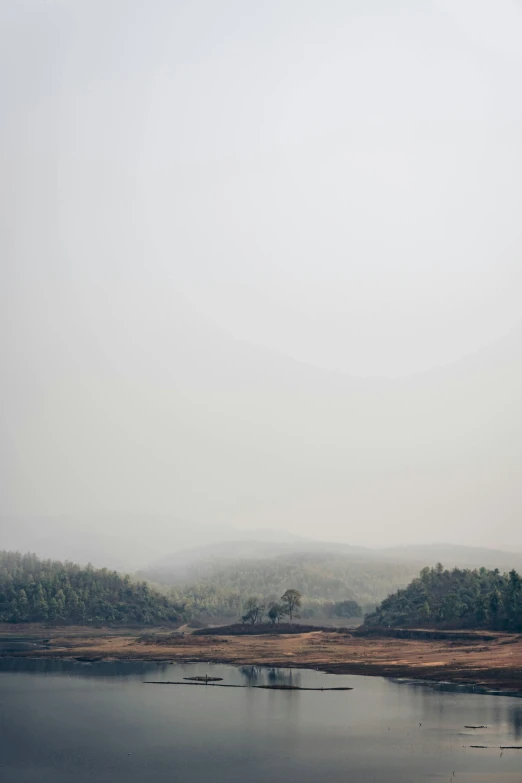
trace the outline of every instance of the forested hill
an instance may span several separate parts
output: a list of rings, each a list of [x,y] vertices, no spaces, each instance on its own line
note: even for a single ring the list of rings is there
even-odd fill
[[[181,618],[179,609],[167,598],[143,582],[132,582],[129,577],[104,569],[84,568],[72,563],[38,559],[35,555],[3,551],[0,554],[0,622],[18,622],[93,623],[154,624],[178,622]]]
[[[189,572],[190,579],[176,583],[176,573],[170,578],[167,570],[159,573],[153,569],[143,573],[143,577],[160,584],[169,585],[171,598],[175,603],[184,605],[191,616],[205,622],[216,620],[230,622],[244,614],[243,601],[250,596],[257,596],[266,604],[277,599],[290,585],[303,595],[302,619],[324,623],[333,603],[354,600],[367,611],[391,592],[406,585],[418,571],[419,565],[383,562],[358,561],[348,556],[320,553],[306,553],[254,560],[222,561],[205,561],[193,564]]]
[[[419,577],[413,580],[406,589],[401,589],[384,600],[376,610],[365,618],[365,625],[371,626],[457,628],[481,628],[518,631],[522,630],[522,577],[514,570],[502,575],[498,570],[479,569],[475,570],[445,570],[439,563],[435,568],[423,568]]]

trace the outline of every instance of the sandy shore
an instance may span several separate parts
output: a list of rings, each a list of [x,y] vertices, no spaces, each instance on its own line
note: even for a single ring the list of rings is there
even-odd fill
[[[313,668],[329,672],[420,679],[474,685],[489,689],[522,693],[522,635],[497,634],[492,640],[428,640],[364,637],[320,631],[306,634],[247,636],[194,636],[189,634],[163,643],[140,641],[138,631],[124,630],[67,628],[37,630],[34,626],[26,629],[25,635],[31,634],[47,640],[47,648],[16,654],[31,657],[76,658],[84,660],[135,660],[220,662],[238,665],[260,665]],[[19,637],[24,633],[19,626],[8,630]]]

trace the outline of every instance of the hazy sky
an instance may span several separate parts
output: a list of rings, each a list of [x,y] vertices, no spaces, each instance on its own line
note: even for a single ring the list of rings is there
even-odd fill
[[[522,545],[519,521],[522,417],[517,401],[521,382],[522,196],[522,3],[517,0],[282,0],[278,2],[142,0],[0,0],[0,106],[2,362],[5,371],[2,444],[3,512],[26,514],[150,511],[247,527],[277,527],[362,543],[449,540]]]

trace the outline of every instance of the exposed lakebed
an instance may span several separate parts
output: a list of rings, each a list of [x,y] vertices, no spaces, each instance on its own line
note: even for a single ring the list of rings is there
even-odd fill
[[[107,783],[169,782],[258,783],[311,783],[321,779],[330,782],[416,783],[420,781],[500,781],[518,783],[522,780],[522,751],[500,750],[500,746],[522,744],[522,700],[504,696],[480,695],[373,677],[328,674],[311,670],[209,664],[172,664],[133,661],[82,663],[78,661],[0,657],[0,776],[11,783],[63,783],[67,781]],[[279,690],[258,688],[158,687],[144,684],[145,680],[170,681],[203,676],[220,677],[225,684],[246,686],[273,685],[293,686]],[[348,687],[351,691],[301,691],[295,688]],[[471,745],[496,746],[475,749]]]

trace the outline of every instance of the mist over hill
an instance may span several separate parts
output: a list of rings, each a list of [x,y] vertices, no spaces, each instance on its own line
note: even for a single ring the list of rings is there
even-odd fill
[[[369,565],[376,571],[380,568],[384,572],[390,565],[405,566],[410,573],[427,564],[442,562],[449,567],[472,568],[489,567],[503,571],[522,567],[522,553],[511,553],[498,550],[440,544],[380,549],[353,547],[337,542],[304,541],[291,543],[259,541],[246,539],[186,549],[163,557],[139,572],[145,577],[164,584],[175,584],[199,579],[203,577],[210,579],[217,569],[222,573],[240,563],[245,570],[261,567],[270,568],[268,561],[281,563],[287,560],[301,560],[307,563],[320,562],[333,557],[348,570],[356,565]]]
[[[368,612],[391,593],[406,586],[425,565],[434,565],[443,554],[448,568],[498,568],[500,572],[522,567],[522,554],[438,544],[421,547],[408,547],[385,549],[368,549],[329,542],[306,542],[291,544],[235,541],[213,547],[207,546],[186,550],[163,558],[138,574],[139,578],[145,578],[167,590],[175,602],[188,606],[190,614],[203,621],[229,620],[240,615],[245,598],[253,595],[267,604],[275,600],[289,587],[297,589],[304,595],[303,616],[309,619],[320,617],[323,623],[335,613],[334,603],[354,600]]]
[[[333,554],[351,562],[411,564],[421,567],[441,561],[448,567],[474,568],[483,566],[503,570],[522,567],[522,553],[445,543],[373,548],[353,545],[340,541],[317,540],[282,530],[260,529],[245,530],[230,525],[189,523],[166,515],[120,513],[109,515],[65,515],[58,517],[0,517],[0,542],[5,549],[23,552],[34,551],[40,557],[111,568],[131,573],[138,572],[155,581],[171,584],[196,578],[216,565],[223,566],[233,562],[262,560],[303,555],[310,558]]]
[[[289,586],[300,590],[304,598],[304,617],[313,622],[339,622],[332,607],[336,602],[355,601],[366,611],[370,611],[390,594],[407,585],[423,567],[441,562],[448,568],[498,568],[501,573],[514,569],[522,571],[522,553],[441,543],[382,548],[354,546],[343,542],[314,540],[282,531],[260,530],[240,530],[231,526],[186,524],[174,518],[143,514],[125,515],[116,516],[117,525],[125,530],[125,534],[111,535],[107,532],[115,523],[115,517],[2,518],[2,545],[11,550],[35,551],[38,557],[56,559],[131,573],[134,579],[146,580],[157,587],[177,605],[186,607],[186,616],[205,622],[233,621],[240,617],[244,602],[252,594],[267,602],[277,599]]]
[[[172,516],[140,513],[120,514],[65,515],[53,517],[27,516],[0,516],[0,535],[2,545],[7,549],[24,552],[35,551],[40,557],[73,561],[85,565],[90,562],[99,566],[132,572],[146,567],[170,553],[170,557],[200,547],[202,542],[213,551],[225,551],[240,539],[246,549],[266,546],[274,551],[281,551],[307,540],[294,534],[275,530],[239,530],[235,527],[217,524],[203,524],[185,522]]]

